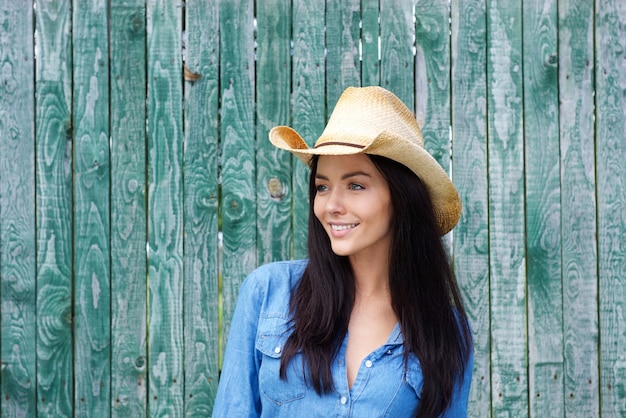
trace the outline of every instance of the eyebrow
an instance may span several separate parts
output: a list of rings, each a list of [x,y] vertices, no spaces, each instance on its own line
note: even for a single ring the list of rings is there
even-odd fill
[[[361,176],[371,177],[371,175],[365,172],[361,171],[357,171],[353,172],[347,173],[341,176],[341,180],[345,180],[352,177]],[[316,178],[323,180],[330,180],[325,176],[321,174],[316,174]]]

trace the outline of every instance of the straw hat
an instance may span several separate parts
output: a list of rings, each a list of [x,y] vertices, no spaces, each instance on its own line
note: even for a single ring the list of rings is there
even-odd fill
[[[461,214],[461,201],[456,189],[447,174],[437,162],[424,148],[424,141],[418,123],[410,110],[392,93],[380,87],[373,86],[359,88],[351,87],[345,90],[339,99],[326,127],[312,149],[295,130],[286,126],[275,126],[269,133],[269,140],[277,147],[291,152],[308,166],[312,155],[342,155],[362,153],[383,156],[401,163],[413,171],[427,188],[442,235],[450,231],[457,223]]]

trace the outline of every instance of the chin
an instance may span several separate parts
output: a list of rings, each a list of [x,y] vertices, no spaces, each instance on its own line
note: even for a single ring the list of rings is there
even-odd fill
[[[331,246],[331,248],[334,254],[338,256],[348,256],[352,254],[352,251],[346,249],[341,247]]]

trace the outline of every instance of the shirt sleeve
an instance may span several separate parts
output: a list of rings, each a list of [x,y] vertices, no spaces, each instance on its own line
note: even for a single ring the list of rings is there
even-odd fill
[[[472,349],[470,356],[466,365],[463,380],[457,383],[452,400],[448,408],[441,417],[446,418],[458,418],[467,416],[468,402],[473,372],[474,354]]]
[[[257,279],[254,271],[242,284],[232,321],[226,347],[221,375],[213,411],[213,417],[258,417],[261,412],[261,405],[258,386],[258,372],[259,362],[256,355],[255,346],[259,314],[263,298],[264,290]]]

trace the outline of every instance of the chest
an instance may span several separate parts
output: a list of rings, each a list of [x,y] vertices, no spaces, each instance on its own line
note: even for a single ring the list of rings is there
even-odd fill
[[[394,328],[391,340],[387,339],[377,348],[366,354],[357,369],[353,384],[349,388],[347,378],[348,335],[344,340],[331,368],[335,388],[333,392],[319,396],[305,381],[301,355],[296,355],[287,369],[287,380],[279,379],[281,348],[288,335],[283,327],[272,330],[268,329],[259,335],[256,347],[259,359],[258,379],[262,416],[273,417],[283,417],[303,416],[303,410],[309,417],[358,417],[365,416],[388,417],[409,417],[418,405],[422,382],[422,377],[417,360],[411,356],[409,363],[405,365],[401,338],[392,338],[400,332]]]
[[[394,328],[396,321],[395,316],[391,315],[370,315],[361,313],[352,315],[349,326],[346,351],[346,375],[349,387],[351,388],[361,365],[366,357],[387,342]]]

